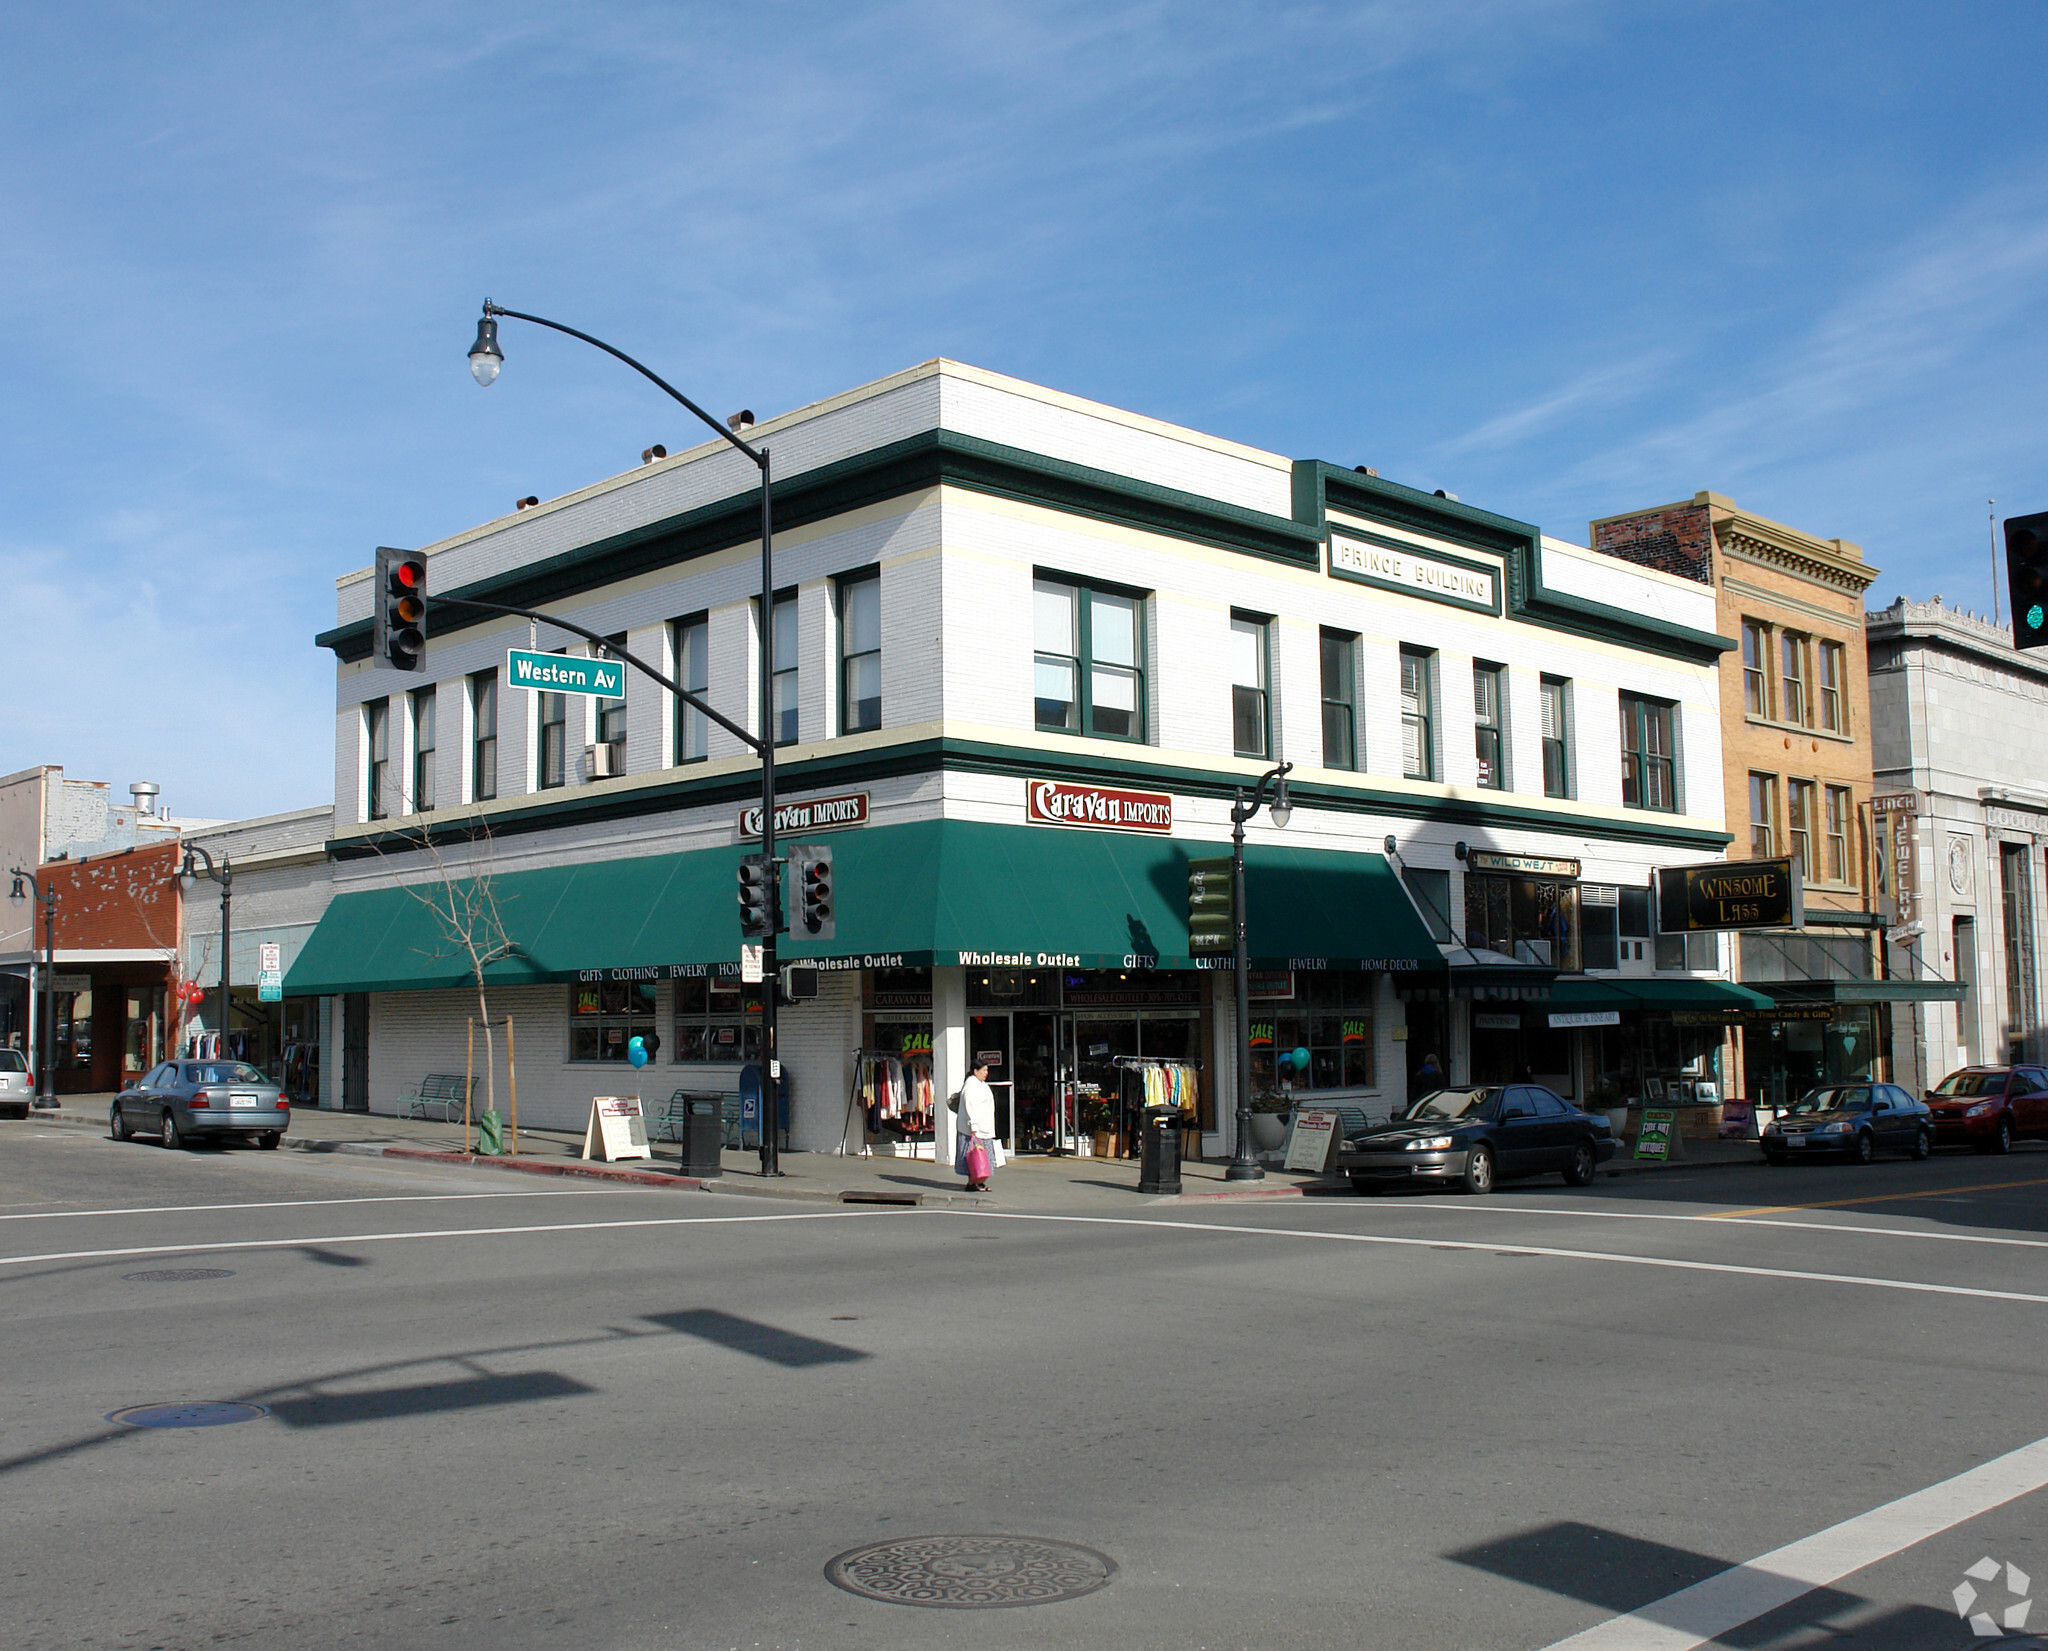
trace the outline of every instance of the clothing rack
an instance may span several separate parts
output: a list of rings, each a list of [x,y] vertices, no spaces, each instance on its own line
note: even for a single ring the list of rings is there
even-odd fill
[[[1111,1063],[1118,1071],[1118,1127],[1122,1146],[1137,1137],[1136,1117],[1146,1106],[1165,1105],[1178,1107],[1185,1118],[1199,1117],[1200,1074],[1203,1068],[1201,1060],[1137,1056],[1116,1056]]]
[[[856,1110],[864,1116],[863,1154],[867,1151],[864,1135],[892,1135],[903,1141],[935,1140],[935,1093],[932,1075],[932,1057],[929,1051],[899,1052],[856,1049],[840,1151],[845,1156]]]

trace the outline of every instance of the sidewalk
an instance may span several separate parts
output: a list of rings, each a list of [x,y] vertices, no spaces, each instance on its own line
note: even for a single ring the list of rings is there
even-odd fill
[[[681,1149],[676,1143],[651,1142],[652,1161],[602,1165],[581,1160],[582,1133],[521,1129],[517,1157],[481,1157],[463,1153],[463,1125],[295,1107],[285,1145],[288,1149],[435,1162],[509,1173],[575,1177],[623,1184],[821,1202],[970,1208],[1154,1203],[1138,1192],[1139,1164],[1133,1160],[1063,1157],[1018,1157],[997,1175],[991,1195],[968,1194],[960,1177],[928,1160],[784,1151],[781,1177],[763,1178],[756,1151],[726,1150],[716,1181],[681,1176]],[[1258,1182],[1229,1182],[1225,1162],[1183,1162],[1181,1202],[1231,1202],[1351,1194],[1344,1176],[1284,1171],[1269,1164]],[[1621,1153],[1602,1168],[1604,1178],[1759,1164],[1760,1151],[1753,1141],[1686,1140],[1681,1162],[1636,1161]],[[58,1112],[32,1111],[28,1123],[105,1130],[110,1095],[65,1097]]]

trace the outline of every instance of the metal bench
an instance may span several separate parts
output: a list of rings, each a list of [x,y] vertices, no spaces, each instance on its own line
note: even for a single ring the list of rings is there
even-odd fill
[[[734,1148],[740,1147],[740,1101],[738,1095],[677,1089],[665,1104],[661,1112],[648,1118],[649,1140],[681,1141],[687,1128],[689,1104],[693,1099],[716,1098],[720,1103],[722,1146]]]
[[[429,1119],[437,1111],[442,1122],[458,1121],[463,1115],[468,1096],[465,1077],[455,1074],[434,1074],[423,1079],[416,1089],[404,1098],[407,1117],[424,1120]]]

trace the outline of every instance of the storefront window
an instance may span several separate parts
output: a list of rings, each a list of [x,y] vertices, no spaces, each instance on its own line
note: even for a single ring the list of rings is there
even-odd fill
[[[1620,1026],[1589,1030],[1581,1035],[1587,1094],[1583,1104],[1595,1110],[1632,1105],[1660,1107],[1713,1102],[1727,1097],[1721,1082],[1721,1050],[1727,1026],[1719,1016],[1644,1012],[1624,1014]]]
[[[1579,889],[1576,883],[1554,879],[1468,871],[1465,880],[1465,915],[1466,945],[1511,956],[1518,962],[1570,972],[1580,969]]]
[[[635,1036],[646,1037],[656,1030],[656,988],[652,982],[634,981],[581,984],[571,987],[570,1039],[569,1058],[570,1062],[625,1062],[628,1058],[628,1041]]]
[[[1374,976],[1355,971],[1294,971],[1286,978],[1290,996],[1254,997],[1250,1003],[1252,1087],[1255,1095],[1291,1088],[1296,1091],[1365,1088],[1375,1085],[1374,1034]],[[1307,1047],[1311,1059],[1306,1077],[1291,1069],[1285,1075],[1278,1070],[1277,1054]]]
[[[756,1060],[759,1056],[761,995],[760,986],[744,986],[737,977],[723,976],[676,980],[673,1062],[736,1063]]]
[[[91,1066],[92,1044],[92,992],[88,991],[60,991],[55,994],[54,1015],[55,1026],[54,1063],[58,1069],[87,1069]]]

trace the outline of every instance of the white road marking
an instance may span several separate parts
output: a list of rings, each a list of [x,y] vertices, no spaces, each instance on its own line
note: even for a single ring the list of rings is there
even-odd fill
[[[1713,1215],[1615,1211],[1516,1205],[1489,1200],[1447,1204],[1414,1200],[1376,1201],[1373,1208],[1387,1211],[1413,1209],[1499,1215],[1523,1214],[1549,1217],[1626,1221],[1652,1221],[1709,1224],[1715,1227],[1754,1226],[2017,1247],[2048,1248],[2048,1239],[2030,1239],[1824,1222],[1794,1221]]]
[[[664,1218],[399,1232],[342,1234],[273,1239],[153,1245],[0,1257],[0,1267],[52,1262],[221,1251],[241,1251],[321,1245],[349,1245],[391,1241],[462,1238],[659,1227],[826,1220],[866,1216],[872,1212],[858,1208],[792,1214]]]
[[[380,1195],[343,1198],[145,1207],[129,1207],[93,1210],[61,1210],[0,1215],[0,1221],[98,1216],[109,1216],[286,1208],[413,1201],[448,1201],[513,1198],[601,1196],[612,1189],[581,1188],[527,1190],[458,1194],[412,1195]]]
[[[2048,1486],[2048,1439],[2043,1439],[1713,1576],[1655,1602],[1554,1643],[1544,1651],[1691,1651],[1817,1588],[1823,1587],[2013,1500]]]
[[[2048,1295],[1877,1277],[1539,1246],[1513,1240],[1516,1254],[1685,1271],[1847,1285],[1911,1292],[2048,1305]],[[933,1213],[969,1219],[1067,1223],[1181,1230],[1441,1250],[1449,1249],[1494,1254],[1506,1241],[1467,1241],[1432,1237],[1416,1238],[1132,1217],[1124,1218],[1070,1215],[1044,1215],[989,1211],[941,1210]]]

